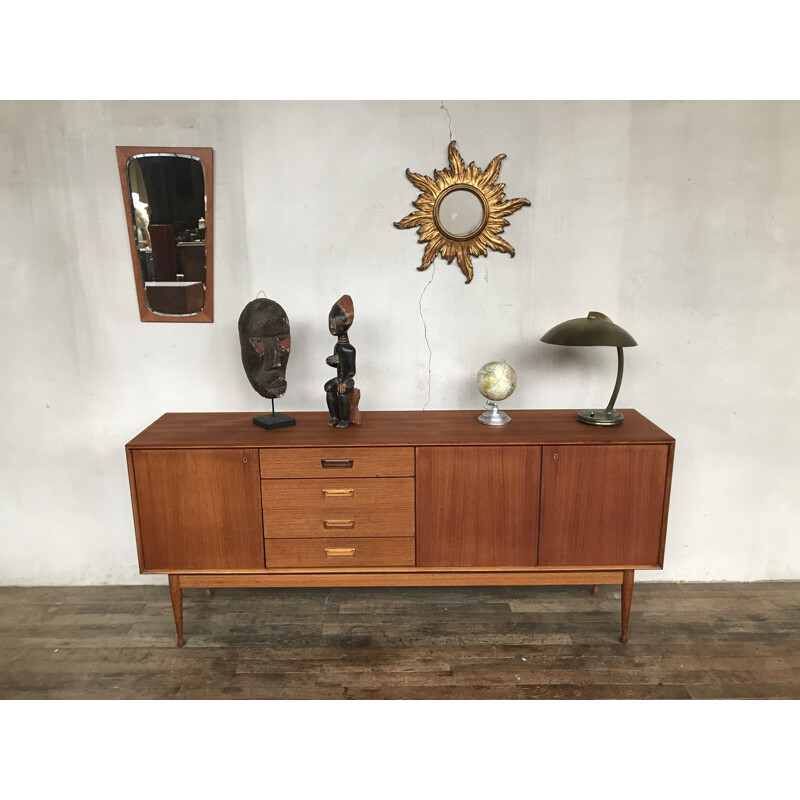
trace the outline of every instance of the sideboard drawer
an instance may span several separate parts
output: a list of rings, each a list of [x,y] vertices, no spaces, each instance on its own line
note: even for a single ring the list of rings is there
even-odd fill
[[[415,540],[411,537],[396,538],[353,538],[265,539],[266,561],[267,568],[329,567],[333,569],[351,567],[406,566],[415,566]]]
[[[259,448],[261,478],[381,477],[410,477],[414,475],[414,447],[331,447],[327,448]]]
[[[415,533],[415,514],[413,506],[396,509],[352,509],[323,514],[318,511],[265,510],[263,517],[264,537],[268,539],[312,538],[327,537],[413,537]]]
[[[344,537],[386,537],[415,536],[415,488],[413,478],[370,478],[364,479],[317,479],[261,480],[264,537],[269,538]]]
[[[279,511],[335,517],[359,511],[410,509],[413,513],[415,498],[414,480],[410,478],[394,479],[357,479],[261,480],[261,486],[263,511],[265,520],[274,512]]]

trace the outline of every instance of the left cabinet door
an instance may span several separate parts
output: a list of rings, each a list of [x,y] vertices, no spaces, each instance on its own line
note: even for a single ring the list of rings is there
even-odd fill
[[[214,570],[265,568],[258,455],[257,449],[216,449],[133,450],[132,463],[141,570],[161,571]]]

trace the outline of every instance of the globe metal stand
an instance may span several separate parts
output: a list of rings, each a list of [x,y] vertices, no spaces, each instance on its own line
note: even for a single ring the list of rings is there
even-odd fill
[[[504,426],[511,422],[512,418],[500,409],[495,401],[486,399],[486,410],[478,417],[478,421],[483,424],[491,426]]]

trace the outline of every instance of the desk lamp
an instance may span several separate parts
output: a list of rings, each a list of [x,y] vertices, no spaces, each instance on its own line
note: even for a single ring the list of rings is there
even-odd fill
[[[623,347],[636,346],[637,343],[632,336],[602,313],[593,311],[585,318],[572,319],[561,323],[552,328],[540,338],[544,343],[573,346],[612,346],[617,348],[618,358],[618,368],[616,381],[613,392],[606,409],[581,410],[577,416],[581,422],[597,425],[617,425],[623,422],[624,416],[613,408],[621,385],[623,370]]]

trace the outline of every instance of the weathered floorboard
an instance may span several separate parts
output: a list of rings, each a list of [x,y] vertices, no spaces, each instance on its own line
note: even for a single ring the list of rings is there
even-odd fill
[[[627,646],[618,642],[620,587],[602,585],[595,596],[580,587],[463,587],[348,589],[218,589],[209,597],[200,589],[184,589],[185,648],[177,648],[167,586],[0,588],[0,698],[5,699],[766,699],[800,699],[800,582],[685,584],[643,582],[636,585]]]

